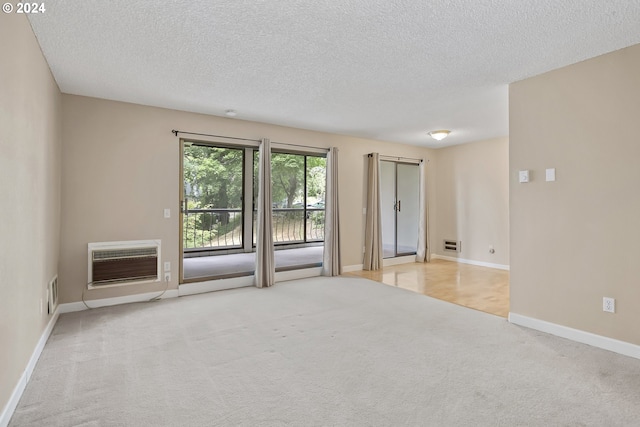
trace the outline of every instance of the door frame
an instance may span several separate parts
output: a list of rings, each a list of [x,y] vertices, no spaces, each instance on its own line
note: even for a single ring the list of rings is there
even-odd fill
[[[417,241],[416,244],[416,251],[410,252],[398,252],[398,210],[397,206],[398,202],[398,165],[402,164],[403,165],[415,166],[419,170],[419,162],[413,162],[404,160],[388,159],[380,159],[380,162],[388,162],[393,164],[394,190],[393,198],[394,204],[393,208],[394,212],[394,234],[393,239],[394,243],[393,252],[393,256],[388,258],[382,258],[385,259],[392,259],[405,256],[415,255],[417,252]],[[418,183],[420,179],[418,173]],[[381,237],[384,243],[384,238]],[[420,197],[419,193],[417,197]],[[416,234],[418,231],[416,228]],[[384,230],[382,232],[384,235]]]
[[[253,211],[251,210],[249,215],[245,215],[246,207],[249,203],[252,210],[253,206],[253,197],[251,192],[251,197],[247,197],[247,187],[252,191],[253,181],[246,178],[246,169],[249,162],[252,171],[253,165],[253,157],[246,154],[258,149],[259,143],[252,144],[249,140],[239,143],[227,142],[216,139],[207,140],[188,138],[180,138],[179,143],[180,147],[179,154],[179,173],[178,177],[179,183],[178,187],[179,221],[179,276],[178,281],[179,285],[184,284],[207,281],[213,279],[208,277],[191,279],[184,279],[184,212],[185,208],[184,189],[184,154],[186,145],[196,144],[216,148],[225,148],[243,150],[242,177],[243,181],[242,186],[244,192],[242,202],[243,225],[242,228],[242,246],[239,250],[242,252],[247,252],[247,243],[249,248],[248,252],[251,252],[253,238],[252,231]],[[247,220],[249,225],[249,229],[247,232]]]

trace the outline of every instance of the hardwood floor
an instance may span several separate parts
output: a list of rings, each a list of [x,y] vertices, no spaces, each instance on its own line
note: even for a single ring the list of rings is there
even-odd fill
[[[428,263],[413,263],[386,267],[378,271],[359,271],[345,274],[366,278],[419,293],[467,307],[504,317],[508,317],[509,307],[509,272],[507,271],[436,259]]]

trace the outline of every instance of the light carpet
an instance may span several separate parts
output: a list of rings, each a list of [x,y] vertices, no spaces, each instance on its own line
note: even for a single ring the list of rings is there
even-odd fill
[[[124,305],[61,315],[9,426],[266,426],[287,425],[388,426],[411,425],[444,426],[628,426],[640,424],[640,361],[509,324],[504,319],[361,278],[314,278],[277,284],[267,289],[245,288],[148,303]]]

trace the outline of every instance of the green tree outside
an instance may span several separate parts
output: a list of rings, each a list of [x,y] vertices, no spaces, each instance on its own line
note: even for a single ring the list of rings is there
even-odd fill
[[[185,248],[213,246],[240,246],[242,230],[243,163],[244,149],[205,146],[196,144],[184,147],[183,171],[186,207],[188,210],[215,209],[215,212],[203,212],[184,215],[183,230],[183,244]],[[316,209],[324,209],[326,179],[326,158],[315,156],[272,152],[272,197],[274,208],[302,209],[306,206]],[[299,221],[311,220],[311,227],[321,227],[324,221],[324,212],[310,212],[305,220],[297,210],[274,217],[276,229],[278,220]],[[255,149],[253,159],[253,192],[254,208],[257,201],[258,185],[258,151]],[[305,193],[305,171],[306,173],[307,188]],[[295,239],[304,239],[303,235]]]

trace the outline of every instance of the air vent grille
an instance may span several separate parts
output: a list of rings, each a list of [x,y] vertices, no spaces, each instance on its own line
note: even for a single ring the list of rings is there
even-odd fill
[[[53,314],[57,306],[58,302],[58,277],[57,275],[49,282],[47,292],[47,302],[48,314]]]
[[[144,247],[142,248],[119,249],[111,250],[97,250],[93,252],[93,260],[108,260],[126,258],[149,257],[157,257],[157,247]]]
[[[454,239],[444,239],[443,243],[443,247],[444,251],[455,252],[459,252],[461,248],[461,243]]]

